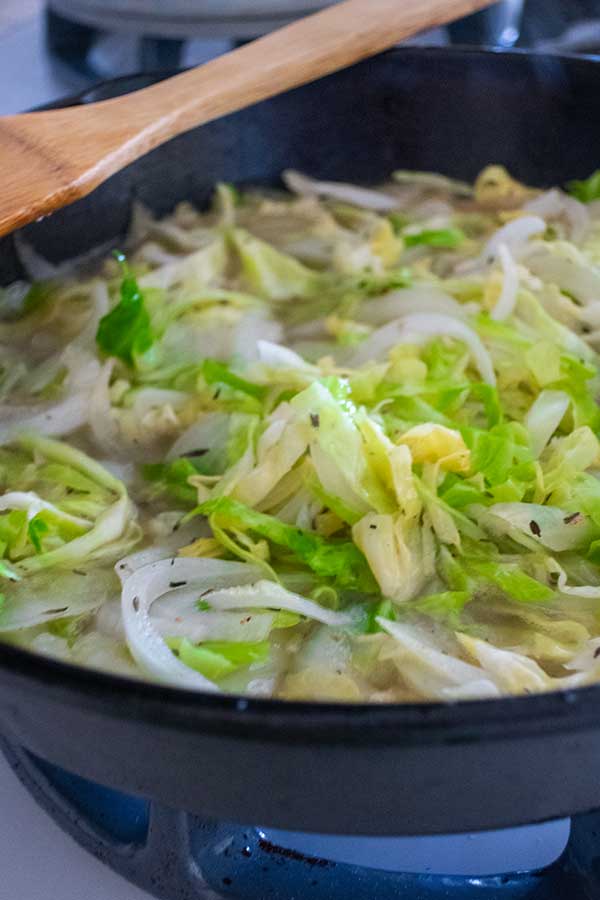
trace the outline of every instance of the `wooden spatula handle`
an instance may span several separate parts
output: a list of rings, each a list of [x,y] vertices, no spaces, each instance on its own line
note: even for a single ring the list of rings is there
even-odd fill
[[[0,118],[0,170],[2,174],[0,213],[0,235],[88,194],[111,175],[170,138],[199,125],[335,71],[385,49],[421,30],[450,21],[489,5],[493,0],[345,0],[195,69],[127,96],[83,106]]]
[[[369,57],[426,28],[434,27],[489,6],[494,0],[344,0],[314,15],[307,17],[195,69],[143,90],[129,98],[130,124],[139,130],[147,123],[148,147],[200,124],[340,69],[356,61]]]

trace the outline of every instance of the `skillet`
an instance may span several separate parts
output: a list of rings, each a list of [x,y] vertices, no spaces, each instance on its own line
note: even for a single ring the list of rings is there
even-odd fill
[[[426,834],[479,830],[555,818],[600,807],[600,685],[568,693],[470,702],[374,706],[296,703],[196,694],[79,669],[10,647],[0,648],[0,733],[42,758],[98,782],[209,817],[303,830],[352,834]],[[600,63],[589,59],[474,50],[408,48],[394,51],[181,136],[121,172],[87,198],[26,229],[25,237],[41,255],[57,263],[124,233],[134,197],[162,215],[184,198],[205,205],[215,181],[273,184],[287,166],[321,178],[366,182],[382,181],[395,168],[430,170],[469,180],[490,161],[505,164],[517,178],[542,187],[587,175],[600,164]],[[66,104],[91,102],[141,87],[160,76],[136,76],[103,84]],[[0,242],[0,284],[22,276],[12,235]]]

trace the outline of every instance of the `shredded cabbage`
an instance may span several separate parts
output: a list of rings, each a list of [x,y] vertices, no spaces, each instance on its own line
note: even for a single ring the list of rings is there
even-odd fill
[[[136,207],[126,256],[101,253],[68,267],[52,268],[20,241],[20,253],[38,282],[18,282],[0,291],[0,633],[4,641],[63,660],[194,690],[313,700],[368,701],[456,700],[565,689],[600,681],[598,605],[600,598],[600,284],[599,177],[541,191],[522,185],[500,166],[489,166],[471,186],[433,173],[396,172],[389,184],[369,188],[284,172],[285,191],[239,190],[218,184],[212,207],[203,213],[184,203],[163,221]]]

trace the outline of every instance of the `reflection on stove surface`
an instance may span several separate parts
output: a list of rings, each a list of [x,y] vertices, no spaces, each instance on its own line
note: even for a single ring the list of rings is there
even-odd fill
[[[281,847],[309,856],[318,857],[337,862],[396,872],[481,876],[544,868],[556,860],[566,847],[570,832],[570,819],[565,819],[539,825],[470,834],[428,837],[348,837],[288,832],[275,829],[261,829],[259,833],[263,839]]]

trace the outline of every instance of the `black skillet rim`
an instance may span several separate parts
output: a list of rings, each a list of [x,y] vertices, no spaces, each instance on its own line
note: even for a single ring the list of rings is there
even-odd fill
[[[350,745],[404,744],[436,744],[538,735],[548,732],[590,730],[600,725],[600,684],[562,692],[484,700],[399,704],[345,704],[300,702],[195,692],[131,679],[54,660],[11,645],[1,645],[0,670],[9,685],[21,692],[38,688],[45,697],[66,705],[84,705],[102,715],[158,723],[163,727],[218,735],[227,734],[241,738],[288,742],[292,739],[310,743],[346,743]],[[386,55],[448,57],[474,55],[499,58],[535,57],[548,63],[575,65],[585,68],[600,64],[600,57],[589,54],[552,54],[516,48],[509,50],[463,46],[442,47],[407,46],[388,51]],[[98,93],[118,84],[140,81],[142,87],[176,73],[169,71],[158,73],[136,73],[105,81],[42,108],[56,108],[94,102]]]

